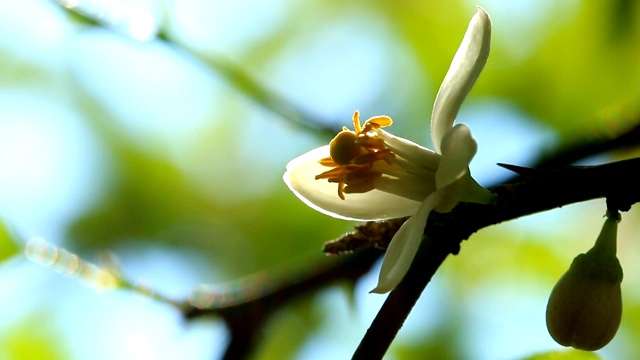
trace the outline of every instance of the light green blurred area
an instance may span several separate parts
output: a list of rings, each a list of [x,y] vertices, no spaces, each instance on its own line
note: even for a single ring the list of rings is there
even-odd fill
[[[92,262],[106,249],[114,252],[125,277],[181,301],[199,284],[228,282],[260,271],[331,262],[321,252],[322,243],[340,236],[355,224],[329,218],[308,208],[290,193],[280,178],[289,160],[330,140],[328,134],[289,121],[300,114],[289,108],[276,112],[264,94],[284,99],[332,129],[347,125],[355,108],[365,117],[386,114],[394,118],[393,133],[426,145],[429,141],[428,122],[435,94],[476,7],[470,1],[244,1],[231,4],[195,0],[151,2],[167,40],[141,42],[88,22],[49,1],[1,2],[0,43],[0,214],[4,227],[0,228],[0,283],[3,288],[0,323],[0,359],[114,358],[169,359],[182,355],[195,359],[216,358],[228,340],[220,320],[184,323],[175,309],[125,290],[97,293],[76,277],[68,277],[24,259],[19,250],[29,238],[41,237]],[[481,148],[472,171],[498,174],[497,161],[525,165],[563,141],[611,137],[637,121],[640,95],[640,10],[634,1],[549,1],[481,1],[493,19],[493,48],[487,65],[458,119],[471,125]],[[463,244],[460,256],[449,258],[425,293],[390,350],[388,359],[514,359],[597,358],[577,352],[562,352],[547,334],[543,318],[548,293],[576,254],[588,250],[602,226],[605,203],[602,199],[484,229]],[[340,284],[279,311],[266,327],[255,358],[349,358],[385,297],[368,294],[377,277],[376,268],[352,289]],[[638,211],[623,214],[619,235],[620,260],[625,270],[623,324],[616,338],[600,354],[604,358],[638,358],[640,300]],[[636,149],[628,149],[594,160],[601,161],[636,156]],[[231,76],[222,65],[231,63],[247,77]],[[265,89],[253,88],[246,77],[257,80]],[[500,176],[488,176],[484,185],[494,185]]]

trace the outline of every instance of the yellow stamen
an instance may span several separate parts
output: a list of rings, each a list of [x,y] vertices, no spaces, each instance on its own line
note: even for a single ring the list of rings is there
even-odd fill
[[[344,192],[345,184],[343,182],[339,182],[341,183],[338,183],[338,195],[342,200],[346,200],[345,195],[344,197]]]
[[[365,136],[361,135],[356,138],[355,143],[360,146],[361,146],[370,150],[382,150],[387,149],[383,140],[377,137]]]
[[[360,124],[359,117],[359,111],[357,110],[355,110],[353,116],[352,115],[352,120],[354,125],[354,129],[356,134],[360,134],[362,129]]]
[[[388,149],[378,151],[364,154],[357,157],[352,160],[352,164],[357,165],[372,165],[375,161],[382,160],[390,164],[392,163],[392,159],[395,155]]]
[[[335,167],[339,165],[335,163],[331,157],[327,157],[329,158],[324,158],[318,161],[323,166],[331,167]]]
[[[393,122],[391,118],[387,116],[376,116],[369,119],[365,122],[365,128],[369,123],[374,124],[378,127],[386,127],[391,126]]]
[[[344,126],[342,131],[336,135],[330,143],[330,157],[321,159],[318,163],[331,169],[315,176],[316,181],[322,179],[338,184],[338,195],[341,199],[345,199],[344,193],[364,193],[375,189],[375,180],[382,176],[380,172],[372,170],[374,162],[382,160],[390,164],[395,156],[393,152],[386,147],[384,140],[378,137],[375,131],[380,128],[390,126],[393,121],[387,116],[379,116],[368,118],[362,127],[359,117],[359,111],[355,110],[352,118],[354,127],[354,132]]]

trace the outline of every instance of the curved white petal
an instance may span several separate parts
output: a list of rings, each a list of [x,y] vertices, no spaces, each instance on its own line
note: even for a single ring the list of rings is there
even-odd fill
[[[491,33],[491,19],[484,9],[478,6],[478,12],[473,16],[460,46],[455,55],[436,97],[431,119],[431,132],[433,144],[436,152],[440,153],[440,148],[443,137],[452,126],[462,103],[476,81],[486,62],[489,54]]]
[[[435,171],[438,167],[440,159],[440,155],[429,149],[406,139],[394,135],[381,129],[377,130],[377,132],[379,137],[384,140],[386,146],[396,154],[404,158],[413,164]]]
[[[315,180],[315,176],[330,169],[319,164],[318,160],[329,156],[329,144],[311,151],[289,162],[283,179],[292,192],[307,205],[320,212],[333,217],[348,220],[364,221],[388,219],[409,216],[416,212],[421,203],[382,191],[375,190],[362,194],[346,194],[346,200],[340,199],[337,192],[338,184],[330,183],[325,180]]]
[[[433,208],[442,200],[441,194],[434,192],[426,198],[416,213],[405,222],[394,236],[390,243],[382,263],[377,286],[370,292],[383,294],[392,290],[398,285],[408,270],[420,245],[428,217]]]
[[[477,144],[475,140],[472,136],[469,128],[463,124],[458,124],[445,134],[442,143],[442,156],[439,167],[436,173],[436,188],[441,189],[460,179],[469,173],[468,167],[477,150]]]

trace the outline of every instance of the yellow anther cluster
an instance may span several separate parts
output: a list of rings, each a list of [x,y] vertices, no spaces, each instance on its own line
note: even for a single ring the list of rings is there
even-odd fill
[[[364,126],[360,126],[359,113],[356,109],[353,115],[354,132],[344,126],[342,131],[336,135],[330,143],[330,157],[324,158],[319,161],[321,165],[333,168],[316,176],[316,180],[325,179],[332,183],[338,183],[338,195],[341,199],[345,199],[345,193],[364,193],[375,189],[375,180],[383,175],[373,169],[374,162],[382,160],[390,164],[390,159],[396,156],[385,145],[383,140],[378,137],[375,131],[380,128],[390,126],[392,122],[391,118],[384,116],[373,117],[365,121]]]

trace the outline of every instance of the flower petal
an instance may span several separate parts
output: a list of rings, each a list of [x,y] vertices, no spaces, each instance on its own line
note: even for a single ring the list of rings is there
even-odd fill
[[[436,188],[441,189],[460,179],[469,173],[468,167],[477,150],[477,144],[475,140],[472,136],[469,128],[463,124],[458,124],[445,134],[442,144],[442,156],[439,167],[436,173]]]
[[[307,205],[320,212],[333,217],[348,220],[364,221],[388,219],[409,216],[417,211],[421,203],[382,191],[374,190],[364,193],[346,194],[346,200],[339,199],[337,191],[338,184],[330,183],[325,180],[315,180],[315,176],[329,169],[319,164],[318,161],[329,156],[329,144],[311,151],[289,162],[286,173],[284,174],[283,179],[292,192]]]
[[[461,44],[455,55],[436,97],[431,119],[431,132],[433,144],[436,152],[440,153],[441,142],[445,134],[452,126],[462,103],[476,81],[486,62],[489,54],[491,33],[491,19],[484,9],[478,6],[478,11],[471,20]]]
[[[437,190],[437,193],[441,194],[442,199],[436,205],[433,210],[442,213],[447,213],[453,210],[461,201],[463,197],[466,192],[466,186],[467,184],[465,180],[468,178],[471,179],[471,177],[468,173],[464,178],[457,180],[443,188]]]
[[[403,138],[394,135],[381,129],[377,130],[377,132],[379,137],[384,140],[386,146],[396,154],[406,159],[411,163],[421,167],[435,171],[438,167],[440,159],[440,155],[431,150],[413,142]]]
[[[442,195],[436,192],[434,192],[426,198],[416,213],[407,220],[396,233],[390,243],[382,263],[377,286],[370,292],[383,294],[392,290],[398,285],[405,275],[409,268],[413,260],[420,245],[428,217],[433,208],[442,200]]]

